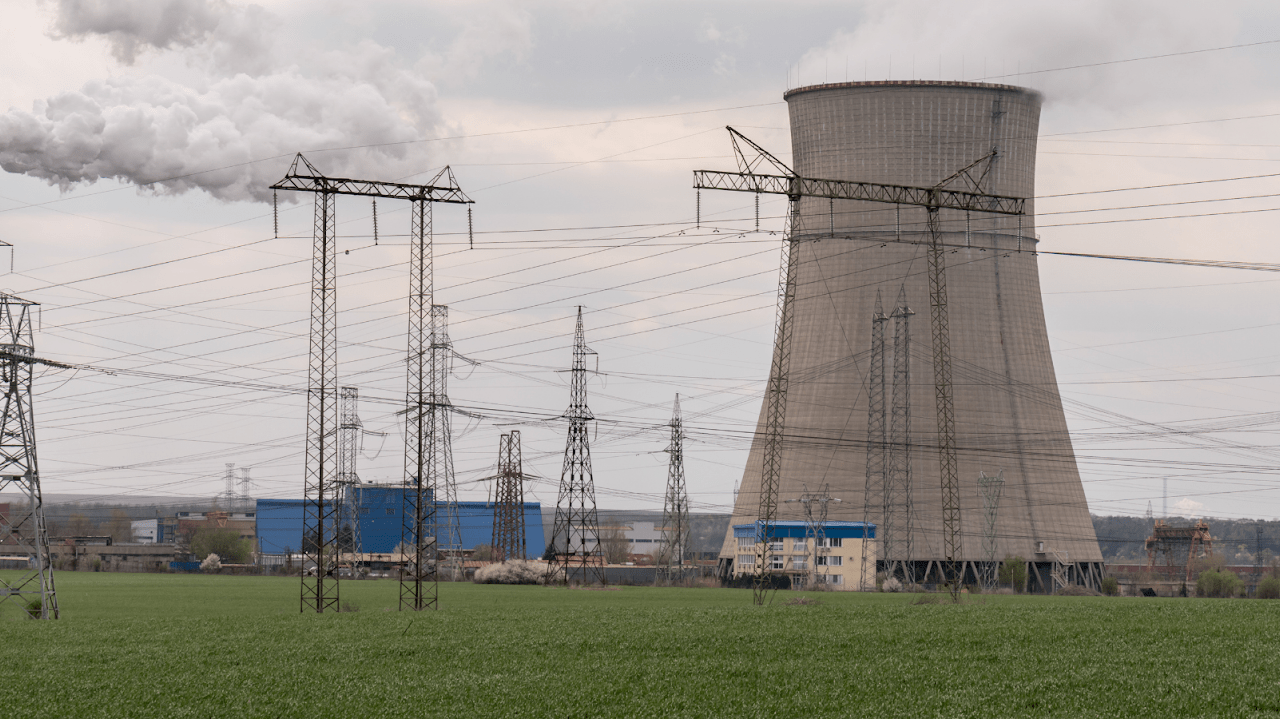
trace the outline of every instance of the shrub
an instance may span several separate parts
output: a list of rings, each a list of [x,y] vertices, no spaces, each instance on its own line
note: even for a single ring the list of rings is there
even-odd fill
[[[902,591],[902,583],[895,577],[890,577],[883,582],[882,587],[882,592],[890,592],[894,593]]]
[[[1107,596],[1119,596],[1119,584],[1117,579],[1113,577],[1105,577],[1102,581],[1101,585],[1102,593]]]
[[[511,560],[501,563],[487,565],[478,569],[475,573],[473,582],[483,584],[538,584],[542,582],[546,572],[545,566],[534,562],[515,560]]]
[[[221,560],[218,554],[210,552],[200,564],[200,570],[207,573],[217,573],[221,568]]]
[[[998,576],[998,582],[1002,585],[1009,586],[1019,593],[1024,591],[1027,579],[1026,560],[1020,556],[1006,556],[999,569]]]
[[[192,536],[190,542],[191,553],[197,556],[206,556],[211,553],[217,554],[220,559],[235,564],[246,563],[252,556],[252,540],[242,539],[238,530],[227,528],[204,528],[196,531]]]
[[[24,609],[31,619],[41,619],[43,610],[42,599],[36,598],[28,602]]]
[[[1236,574],[1226,570],[1218,571],[1210,570],[1201,572],[1196,581],[1196,595],[1203,597],[1232,597],[1237,595],[1242,586],[1242,582]]]
[[[1280,578],[1272,576],[1263,580],[1258,584],[1256,595],[1258,599],[1280,599]]]

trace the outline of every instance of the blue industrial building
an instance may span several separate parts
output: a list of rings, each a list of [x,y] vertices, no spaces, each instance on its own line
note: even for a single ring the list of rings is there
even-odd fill
[[[822,524],[824,536],[828,538],[871,539],[876,538],[876,525],[862,522],[829,521]],[[775,521],[772,526],[771,536],[775,539],[802,539],[808,536],[808,524],[803,521]],[[734,538],[753,538],[753,542],[758,542],[763,532],[763,521],[758,521],[752,524],[733,525]]]
[[[391,553],[400,542],[402,536],[404,488],[399,486],[362,485],[357,497],[362,551],[366,553]],[[259,551],[265,554],[280,554],[301,551],[305,500],[289,499],[258,499],[257,504],[257,531]],[[472,549],[481,544],[489,544],[492,540],[494,517],[494,504],[490,502],[458,502],[461,549]],[[524,506],[527,552],[530,558],[540,557],[545,547],[540,502],[526,502]],[[437,504],[437,510],[443,520],[442,506]]]

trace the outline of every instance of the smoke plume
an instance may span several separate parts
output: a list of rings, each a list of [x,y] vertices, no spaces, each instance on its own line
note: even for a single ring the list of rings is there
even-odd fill
[[[0,116],[0,169],[37,177],[65,190],[76,184],[111,178],[144,186],[154,192],[175,194],[198,188],[222,200],[270,200],[268,186],[282,175],[288,160],[261,161],[307,149],[383,145],[379,148],[349,153],[327,153],[315,159],[327,175],[400,177],[430,169],[421,145],[397,145],[433,136],[442,125],[433,85],[404,65],[392,50],[367,41],[339,50],[318,53],[296,48],[287,53],[276,51],[268,37],[280,19],[257,6],[237,6],[221,0],[60,0],[51,31],[55,37],[77,40],[103,39],[124,64],[150,57],[153,71],[123,74],[33,102],[31,112],[12,108]]]

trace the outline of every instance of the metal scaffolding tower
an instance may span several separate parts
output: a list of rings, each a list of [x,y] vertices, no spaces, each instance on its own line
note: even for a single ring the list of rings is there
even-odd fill
[[[360,522],[360,481],[357,470],[357,461],[362,439],[363,428],[358,412],[358,387],[345,386],[340,388],[340,410],[338,452],[339,517],[340,523],[338,539],[340,553],[350,554],[350,569],[353,577],[357,575],[363,550]]]
[[[429,362],[427,315],[432,302],[431,203],[471,204],[447,166],[426,185],[418,185],[325,177],[298,153],[285,177],[269,189],[315,192],[311,302],[311,321],[308,384],[307,454],[305,478],[301,610],[320,612],[338,609],[337,540],[338,523],[337,442],[339,419],[336,349],[336,233],[335,200],[338,194],[411,201],[409,351],[406,425],[406,518],[402,542],[413,555],[401,584],[401,608],[421,609],[436,606],[434,549],[428,549],[424,528],[433,516],[424,439]]]
[[[527,558],[521,443],[519,430],[500,436],[497,480],[495,492],[495,514],[492,545],[494,561],[523,560]]]
[[[914,564],[912,525],[914,516],[913,487],[911,468],[911,414],[910,410],[911,364],[910,318],[915,314],[906,304],[905,285],[900,291],[896,306],[891,315],[894,321],[892,398],[889,419],[889,453],[886,485],[887,495],[885,523],[889,530],[885,535],[892,535],[896,557],[885,552],[885,567],[890,576],[900,572],[903,581],[910,585],[917,582]]]
[[[769,547],[767,534],[775,520],[780,458],[791,346],[791,307],[794,303],[796,254],[789,246],[804,238],[800,227],[799,200],[803,197],[865,201],[925,207],[928,218],[928,259],[935,397],[937,410],[938,451],[942,488],[944,551],[948,582],[953,600],[959,599],[960,511],[954,427],[954,409],[945,262],[939,215],[941,209],[1020,216],[1026,213],[1026,199],[984,193],[981,188],[997,152],[993,150],[929,188],[802,177],[734,129],[729,127],[740,171],[736,173],[700,170],[694,171],[694,188],[787,195],[790,207],[783,253],[784,280],[779,295],[778,330],[766,399],[767,409],[759,518],[766,534],[762,546]],[[754,601],[762,604],[765,573],[772,571],[760,564]],[[755,168],[766,161],[782,174],[757,173]],[[740,148],[739,140],[748,145],[754,156],[750,161]],[[952,183],[964,183],[966,190],[949,189]]]
[[[453,408],[447,393],[448,378],[452,370],[453,348],[448,332],[448,307],[443,305],[431,305],[430,312],[431,384],[428,395],[430,425],[427,434],[431,459],[431,483],[435,490],[435,520],[433,534],[436,539],[437,549],[443,557],[446,569],[453,580],[457,580],[461,571],[461,543],[456,480],[453,463],[451,423]]]
[[[587,380],[586,357],[595,353],[586,346],[582,318],[582,309],[578,307],[571,375],[571,403],[564,416],[569,420],[569,425],[551,542],[548,580],[567,583],[576,580],[585,582],[604,581],[602,549],[599,540],[599,530],[587,426],[594,417],[587,404]]]
[[[984,508],[983,559],[981,582],[984,591],[995,589],[999,563],[997,559],[997,516],[1004,483],[1003,471],[999,471],[995,477],[988,477],[985,472],[981,473],[978,483],[983,498]]]
[[[662,568],[667,582],[684,576],[690,533],[688,497],[683,458],[683,443],[684,435],[678,393],[674,402],[673,414],[669,425],[671,429],[670,444],[666,450],[669,455],[668,479],[664,503],[662,544],[661,548]]]
[[[34,363],[63,368],[68,366],[34,357],[33,324],[35,303],[0,292],[0,380],[4,386],[3,413],[0,417],[0,493],[16,492],[22,495],[24,503],[12,505],[0,542],[6,554],[26,556],[28,568],[0,577],[0,610],[15,606],[22,616],[40,619],[58,619],[59,613],[37,462],[32,392]]]
[[[885,326],[888,320],[883,311],[878,291],[872,317],[870,367],[867,383],[868,411],[866,463],[863,516],[864,525],[876,524],[881,542],[881,557],[887,560],[889,543],[884,518],[888,516],[887,475],[888,460],[887,416],[885,403],[886,383],[885,360]],[[865,573],[865,567],[876,567],[876,558],[870,555],[874,549],[872,541],[863,541],[862,548],[863,583],[859,590],[875,591],[875,572]]]

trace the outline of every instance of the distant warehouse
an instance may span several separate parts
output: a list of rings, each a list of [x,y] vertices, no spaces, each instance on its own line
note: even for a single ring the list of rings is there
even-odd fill
[[[399,485],[362,485],[356,510],[343,518],[343,524],[348,525],[358,516],[361,553],[391,554],[401,542],[405,488]],[[300,552],[303,540],[304,499],[257,499],[257,536],[259,552],[264,555],[284,555]],[[472,549],[479,545],[492,543],[494,506],[491,502],[459,502],[457,505],[462,549]],[[525,502],[524,509],[527,551],[532,559],[540,556],[545,546],[540,502]],[[443,521],[446,515],[441,506],[437,504],[439,520]],[[347,533],[339,531],[340,538]]]

